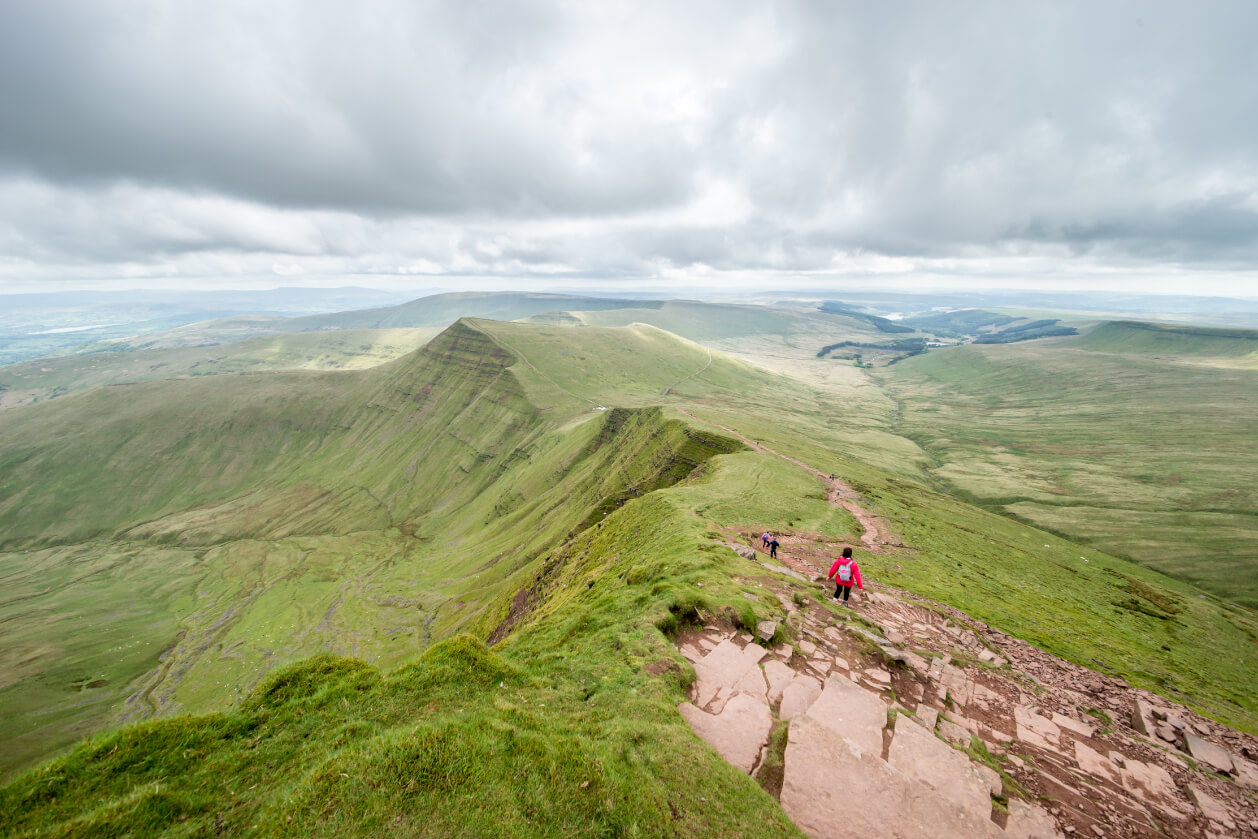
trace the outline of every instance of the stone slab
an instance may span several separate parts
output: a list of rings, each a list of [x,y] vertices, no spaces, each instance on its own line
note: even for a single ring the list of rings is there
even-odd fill
[[[1069,730],[1082,737],[1091,738],[1095,732],[1095,727],[1056,712],[1051,717],[1052,722],[1060,728]]]
[[[929,674],[930,664],[928,660],[909,651],[903,653],[905,663],[916,673],[923,678],[928,678]]]
[[[1033,712],[1024,706],[1015,706],[1016,737],[1019,741],[1050,750],[1055,751],[1059,750],[1060,738],[1060,731],[1055,723]]]
[[[1051,816],[1043,810],[1020,799],[1010,799],[1008,806],[1008,818],[1005,830],[1005,839],[1060,839],[1063,835],[1057,828]]]
[[[973,682],[965,671],[950,664],[946,664],[942,669],[940,680],[941,685],[951,697],[953,702],[962,706],[968,705],[972,701],[973,687]]]
[[[708,743],[728,762],[746,773],[750,773],[764,744],[767,740],[773,723],[771,712],[766,704],[747,694],[738,694],[731,698],[719,714],[709,714],[689,703],[683,703],[677,708],[697,735]]]
[[[767,650],[755,644],[750,643],[740,649],[732,640],[725,640],[694,667],[699,678],[697,683],[733,688],[749,669],[757,669],[758,662],[767,654]]]
[[[855,744],[860,751],[880,755],[882,747],[882,733],[887,721],[887,705],[874,693],[856,685],[848,679],[832,674],[826,681],[821,694],[808,710],[806,715],[841,734],[844,738]]]
[[[986,726],[980,726],[979,735],[981,739],[988,743],[1007,744],[1012,742],[1014,738],[1010,735],[1000,730]]]
[[[944,719],[939,722],[937,728],[938,734],[946,740],[961,746],[969,746],[972,736],[970,732],[950,720]]]
[[[897,717],[887,761],[908,778],[926,785],[975,818],[981,819],[990,817],[991,805],[988,784],[965,754],[956,750],[908,717]]]
[[[807,712],[822,693],[822,684],[816,679],[805,674],[796,674],[791,682],[783,691],[778,715],[781,720],[788,721],[801,714]]]
[[[736,693],[745,693],[753,696],[767,705],[769,701],[767,697],[767,683],[763,671],[758,667],[753,665],[747,669],[733,688]]]
[[[1171,798],[1178,794],[1171,775],[1163,768],[1155,764],[1148,764],[1126,757],[1123,768],[1123,787],[1147,801],[1149,796]]]
[[[747,659],[738,645],[728,639],[721,642],[702,659],[694,665],[697,677],[694,688],[696,704],[701,707],[707,704],[722,686],[733,687],[748,667]]]
[[[785,757],[783,785],[780,800],[785,812],[805,834],[814,837],[885,837],[889,839],[1001,839],[1005,834],[990,821],[988,812],[979,817],[939,795],[934,789],[912,781],[877,756],[879,752],[862,749],[829,725],[807,713],[790,726]]]
[[[878,684],[885,686],[891,684],[891,675],[886,671],[880,668],[871,668],[863,672],[864,677]]]
[[[927,706],[919,706],[916,711],[917,716],[923,727],[932,732],[934,731],[938,722],[939,712],[937,709]]]
[[[782,697],[782,693],[795,676],[794,670],[779,660],[771,660],[764,665],[764,672],[768,685],[767,697],[770,703],[778,702]]]
[[[708,712],[714,714],[720,713],[726,703],[735,693],[733,687],[721,686],[710,700],[701,707]]]
[[[1190,783],[1187,788],[1189,798],[1193,801],[1207,819],[1230,829],[1235,829],[1235,823],[1232,819],[1225,805],[1215,799],[1199,787]]]
[[[1003,794],[1003,779],[999,772],[987,765],[974,763],[974,767],[987,784],[988,794],[993,797],[999,796]]]
[[[1156,737],[1156,723],[1153,706],[1137,697],[1131,719],[1132,727],[1139,733],[1149,737]]]
[[[1185,730],[1179,733],[1183,739],[1185,751],[1196,761],[1205,763],[1221,772],[1229,774],[1233,771],[1233,762],[1229,753],[1223,748],[1194,734],[1190,731]]]
[[[1242,757],[1232,756],[1234,767],[1234,776],[1238,784],[1250,790],[1258,790],[1258,766]]]
[[[1122,780],[1121,770],[1106,756],[1092,749],[1082,742],[1075,742],[1075,756],[1080,768],[1085,773],[1097,778],[1108,780],[1116,784],[1121,784]]]

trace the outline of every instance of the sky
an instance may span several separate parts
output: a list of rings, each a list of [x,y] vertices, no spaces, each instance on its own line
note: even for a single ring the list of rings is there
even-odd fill
[[[741,2],[638,2],[223,0],[4,0],[0,5],[0,293],[81,289],[333,286],[476,288],[993,288],[1083,289],[1258,296],[1258,4],[1250,2]]]

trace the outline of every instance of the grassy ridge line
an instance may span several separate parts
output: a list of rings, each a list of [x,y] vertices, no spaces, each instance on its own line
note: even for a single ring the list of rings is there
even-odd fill
[[[669,499],[667,489],[630,502],[553,554],[544,578],[550,596],[498,656],[465,636],[435,646],[414,663],[385,676],[357,662],[319,658],[269,680],[237,709],[221,715],[174,718],[105,736],[0,790],[0,831],[17,837],[51,829],[68,836],[102,832],[193,836],[210,829],[282,836],[370,836],[389,829],[464,836],[639,835],[664,836],[798,836],[773,799],[696,740],[674,708],[683,696],[689,668],[661,632],[698,606],[750,620],[758,617],[742,594],[756,568],[723,548],[709,548],[705,523]]]
[[[291,483],[236,484],[225,501],[192,496],[192,506],[117,526],[107,540],[0,555],[16,597],[0,604],[0,614],[13,628],[6,657],[14,663],[15,684],[0,687],[0,738],[17,745],[5,757],[20,764],[77,735],[68,725],[97,727],[121,711],[123,718],[216,707],[239,698],[276,665],[323,650],[363,657],[387,667],[407,660],[436,639],[470,628],[486,636],[503,617],[488,605],[510,597],[544,554],[591,516],[603,516],[626,499],[682,477],[702,460],[690,435],[655,411],[574,414],[569,397],[544,420],[523,394],[515,355],[498,351],[479,330],[459,326],[424,355],[386,370],[339,378],[351,386],[343,399],[360,413],[333,437],[304,452]],[[185,576],[173,589],[126,588],[125,576],[169,557],[186,560]],[[213,446],[215,418],[190,399],[179,433]],[[255,428],[274,426],[289,404],[270,392],[265,409],[244,397]],[[107,505],[137,501],[126,493],[87,496],[106,524],[119,518]],[[133,427],[146,428],[151,411],[173,408],[156,397],[130,406]],[[83,450],[108,453],[111,426],[84,429]],[[109,476],[117,482],[154,480],[149,462],[137,457],[133,473]],[[74,417],[72,398],[30,410],[60,418]],[[70,572],[86,566],[113,570],[81,578]],[[672,380],[665,365],[649,390]],[[141,641],[116,650],[125,631]],[[535,390],[555,396],[554,387],[542,381]],[[221,394],[218,385],[199,381],[195,386]],[[70,492],[52,482],[52,496]],[[162,382],[154,392],[184,385]],[[186,491],[205,492],[197,481]]]

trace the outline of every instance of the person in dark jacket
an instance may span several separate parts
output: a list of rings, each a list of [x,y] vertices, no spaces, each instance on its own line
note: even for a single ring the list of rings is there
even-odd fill
[[[777,551],[779,546],[779,542],[776,537],[772,537],[769,543],[770,551],[770,558],[777,558]]]
[[[842,550],[842,555],[836,559],[826,578],[836,581],[836,587],[833,597],[847,602],[853,585],[863,591],[863,585],[858,564],[853,557],[853,551],[849,546]]]

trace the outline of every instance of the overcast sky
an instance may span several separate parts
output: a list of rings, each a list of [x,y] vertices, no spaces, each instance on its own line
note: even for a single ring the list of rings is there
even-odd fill
[[[925,285],[1135,289],[1258,296],[1258,3],[1238,2],[626,2],[219,0],[3,0],[0,4],[0,291],[100,288],[331,285],[442,287],[708,285],[719,288]]]

